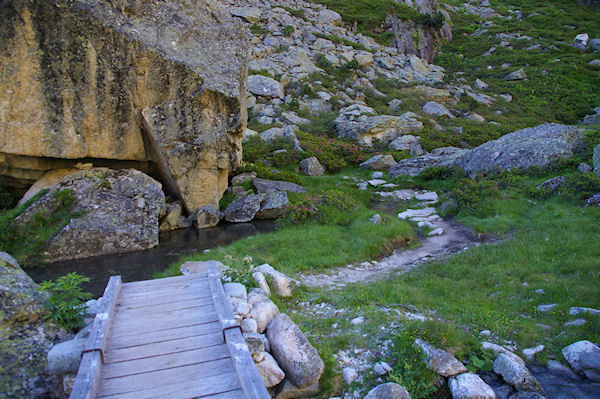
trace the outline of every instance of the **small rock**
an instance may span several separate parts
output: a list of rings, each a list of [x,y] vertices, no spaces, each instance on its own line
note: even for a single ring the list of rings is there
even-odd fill
[[[244,173],[234,176],[231,181],[231,185],[234,186],[239,186],[246,182],[250,182],[257,176],[257,172],[246,172],[248,173]]]
[[[395,165],[396,163],[392,155],[386,155],[380,154],[372,157],[359,165],[361,169],[374,170],[380,170],[387,169],[390,167]]]
[[[257,271],[253,273],[253,279],[257,284],[260,289],[264,291],[267,296],[271,295],[270,288],[263,273],[259,271]]]
[[[600,382],[600,347],[592,342],[586,340],[582,340],[574,343],[562,349],[562,353],[565,358],[573,370],[578,373],[582,374],[593,381]]]
[[[196,228],[201,229],[208,228],[216,226],[220,222],[223,217],[223,213],[218,210],[216,210],[210,205],[199,208],[194,217],[194,219]]]
[[[306,192],[306,189],[299,185],[294,183],[284,181],[280,181],[270,180],[260,178],[256,178],[253,180],[253,184],[259,194],[280,191],[294,192],[298,193],[302,193]]]
[[[596,315],[600,315],[600,309],[589,308],[585,307],[571,307],[569,310],[569,314],[571,315],[588,314]]]
[[[410,395],[405,388],[395,383],[387,383],[379,385],[368,392],[364,399],[410,399]]]
[[[537,311],[542,312],[549,312],[553,310],[559,304],[549,304],[543,305],[539,305],[536,307]]]
[[[587,320],[582,318],[579,318],[568,322],[566,322],[562,325],[569,327],[576,326],[574,327],[583,326],[585,323],[586,325]]]
[[[243,333],[257,333],[258,328],[255,320],[251,318],[246,318],[242,320],[241,328]]]
[[[261,362],[264,358],[265,349],[264,344],[264,340],[261,334],[255,332],[253,333],[244,333],[243,336],[252,357],[255,362]]]
[[[266,276],[269,276],[272,280],[272,287],[276,294],[281,297],[288,297],[292,295],[292,281],[289,277],[282,273],[276,270],[271,266],[267,264],[264,264],[258,267],[254,270],[261,272]]]
[[[423,111],[428,114],[442,117],[443,115],[452,119],[456,117],[444,106],[443,105],[433,101],[430,102],[426,103],[423,107]]]
[[[579,173],[589,173],[593,171],[593,168],[587,164],[585,163],[581,163],[578,167],[577,169]]]
[[[233,298],[238,298],[244,301],[244,302],[247,301],[247,292],[246,288],[243,284],[237,283],[225,283],[224,285],[223,283],[223,288],[227,296]]]
[[[434,347],[428,344],[424,341],[420,339],[415,339],[414,346],[421,349],[423,351],[424,361],[429,369],[430,369],[436,373],[445,377],[450,377],[458,374],[467,372],[466,367],[458,360],[448,353],[440,349]]]
[[[553,178],[552,178],[545,181],[539,185],[537,187],[538,190],[543,189],[553,192],[557,191],[567,180],[565,176],[558,176]]]
[[[526,78],[527,78],[526,74],[522,68],[520,69],[512,72],[507,75],[504,79],[510,81],[522,80]]]
[[[411,219],[417,217],[427,217],[435,214],[436,211],[435,208],[427,207],[429,208],[417,209],[408,209],[398,214],[398,218],[403,220],[407,219]]]
[[[296,386],[286,377],[279,385],[277,388],[277,392],[273,399],[285,399],[308,398],[313,397],[319,393],[319,386],[318,382],[304,388],[300,388]]]
[[[264,194],[251,195],[239,197],[228,205],[224,212],[224,218],[229,222],[241,223],[251,221],[260,209]]]
[[[376,171],[371,174],[372,179],[379,179],[383,178],[384,174],[383,172],[379,171]]]
[[[350,367],[347,367],[343,369],[342,374],[343,379],[347,385],[351,384],[358,377],[358,373],[357,372],[354,368]]]
[[[502,352],[493,363],[493,369],[497,374],[501,375],[506,382],[514,386],[518,391],[541,391],[541,387],[536,379],[529,371],[522,360],[520,362],[515,359],[517,355],[510,356]]]
[[[587,46],[588,40],[589,40],[589,36],[588,33],[583,33],[575,36],[574,41],[581,44],[585,46]]]
[[[428,233],[428,236],[440,236],[444,234],[444,230],[442,228],[438,227]]]
[[[239,17],[250,23],[255,23],[261,20],[261,10],[257,7],[234,7],[230,9],[230,14],[233,16]]]
[[[263,360],[260,362],[256,363],[256,367],[262,380],[267,388],[271,388],[279,384],[285,377],[285,373],[281,369],[275,360],[269,353],[265,352]]]
[[[351,319],[351,324],[353,325],[357,325],[364,324],[365,320],[366,319],[362,316]]]
[[[258,96],[268,97],[275,98],[284,98],[284,91],[283,87],[281,83],[269,77],[261,75],[248,75],[248,85],[247,90],[251,93]]]
[[[524,356],[530,361],[534,358],[536,354],[544,350],[546,346],[542,345],[538,345],[535,347],[531,348],[527,348],[522,351]]]
[[[382,217],[378,214],[374,214],[369,220],[372,224],[377,225],[382,223]]]
[[[373,366],[374,373],[378,376],[382,376],[386,374],[387,374],[387,372],[380,363],[376,363],[374,367]]]
[[[497,396],[493,389],[480,378],[477,374],[467,372],[450,378],[449,377],[448,384],[453,399],[497,399]]]
[[[325,173],[325,169],[320,163],[317,158],[313,156],[305,159],[300,162],[300,173],[311,176],[321,176]]]
[[[279,312],[279,311],[276,305],[265,296],[266,300],[263,299],[254,303],[251,303],[253,307],[248,316],[253,319],[257,322],[257,329],[259,333],[263,333],[266,329],[267,326]]]
[[[283,191],[278,191],[274,192],[270,192],[265,194],[263,199],[261,202],[259,211],[255,214],[255,219],[275,219],[283,217],[288,209],[289,203],[287,192]]]
[[[47,365],[48,371],[52,374],[58,374],[77,373],[81,360],[81,352],[85,349],[86,339],[74,339],[57,344],[47,353]]]

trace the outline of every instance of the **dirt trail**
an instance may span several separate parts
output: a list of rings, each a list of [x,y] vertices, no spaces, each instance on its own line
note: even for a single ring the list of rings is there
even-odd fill
[[[436,221],[436,225],[444,229],[444,233],[440,236],[434,236],[422,238],[420,247],[408,250],[400,249],[395,251],[392,255],[377,261],[367,262],[328,269],[327,272],[317,274],[299,273],[295,277],[304,284],[311,287],[323,287],[327,289],[336,289],[352,283],[367,282],[382,279],[394,272],[402,272],[410,270],[427,261],[454,254],[473,246],[477,246],[486,243],[497,241],[488,237],[480,238],[470,229],[456,221]]]

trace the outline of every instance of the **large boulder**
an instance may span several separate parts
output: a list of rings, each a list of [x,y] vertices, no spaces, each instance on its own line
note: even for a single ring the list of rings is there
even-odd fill
[[[378,115],[372,108],[358,104],[354,104],[341,110],[338,117],[334,121],[334,125],[338,133],[339,137],[351,139],[357,141],[360,145],[367,146],[372,145],[374,139],[384,142],[388,142],[400,136],[421,130],[424,126],[419,120],[404,116]]]
[[[505,381],[515,387],[519,391],[530,391],[534,392],[543,390],[537,380],[526,367],[524,361],[514,354],[500,353],[493,364],[493,368],[494,372],[502,376]]]
[[[20,267],[14,258],[4,252],[0,252],[0,388],[1,396],[5,398],[53,398],[58,397],[61,390],[60,379],[56,376],[49,374],[46,368],[46,356],[60,332],[56,326],[45,320],[47,295],[39,291],[37,285]]]
[[[278,181],[270,180],[259,178],[254,178],[253,183],[258,193],[267,193],[279,191],[293,192],[298,193],[302,193],[307,192],[305,188],[297,184],[289,182],[283,181]]]
[[[84,158],[96,159],[100,165],[116,168],[131,167],[147,172],[156,167],[172,193],[178,195],[189,213],[208,203],[216,207],[226,187],[229,172],[241,163],[241,139],[246,127],[246,91],[248,46],[243,22],[233,17],[214,0],[117,1],[111,0],[6,0],[0,8],[0,65],[7,66],[0,75],[0,102],[7,117],[0,117],[0,164],[3,174],[17,180],[21,184],[31,184],[49,170],[71,167]]]
[[[16,220],[17,224],[26,223],[39,214],[48,214],[52,209],[56,201],[56,191],[71,190],[75,203],[73,210],[79,215],[71,218],[67,225],[48,241],[44,253],[44,259],[48,262],[145,249],[159,245],[159,215],[165,204],[165,197],[160,183],[143,173],[133,169],[115,170],[103,168],[75,171],[65,177],[38,200],[29,206]]]
[[[417,176],[428,168],[441,166],[452,167],[456,159],[468,152],[468,150],[466,150],[454,147],[442,147],[434,150],[430,153],[417,157],[404,159],[400,161],[388,170],[388,177],[393,178],[402,175]]]
[[[291,383],[298,388],[304,388],[314,384],[318,381],[324,369],[324,364],[317,351],[310,343],[302,332],[286,314],[278,314],[271,322],[268,327],[267,336],[271,347],[271,351],[273,355]]]
[[[559,159],[570,158],[585,146],[584,137],[580,128],[551,123],[520,130],[506,135],[496,140],[490,141],[464,154],[453,163],[472,176],[516,168],[525,168],[533,166],[545,166]]]
[[[600,382],[600,347],[592,342],[586,340],[582,340],[574,343],[562,349],[563,355],[573,370],[584,375],[588,378],[594,381]]]

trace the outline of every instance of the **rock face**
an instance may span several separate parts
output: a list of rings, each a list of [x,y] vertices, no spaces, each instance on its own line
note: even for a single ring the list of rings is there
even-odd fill
[[[106,168],[96,168],[87,170],[76,171],[68,175],[17,218],[17,223],[27,222],[38,212],[44,213],[51,209],[55,191],[72,190],[76,205],[72,211],[81,212],[81,216],[73,217],[65,227],[47,243],[44,254],[46,261],[55,261],[144,249],[158,245],[159,231],[158,221],[160,212],[165,206],[165,196],[161,189],[161,184],[150,177],[134,169],[114,170]]]
[[[470,151],[456,160],[455,165],[461,168],[467,173],[472,176],[480,173],[484,174],[495,171],[507,170],[520,167],[543,166],[562,158],[570,158],[585,145],[581,130],[575,127],[556,124],[545,124],[534,127],[520,130],[506,135],[496,140],[490,141]]]
[[[4,3],[0,10],[0,22],[4,28],[0,34],[0,64],[9,66],[0,77],[0,104],[5,104],[0,119],[0,162],[4,174],[31,184],[48,170],[70,167],[82,159],[93,159],[94,164],[116,168],[134,167],[143,171],[157,169],[168,188],[183,201],[189,213],[208,203],[216,207],[227,184],[227,175],[241,160],[241,141],[246,122],[247,41],[241,21],[232,17],[213,0],[151,1],[68,0],[42,1],[11,0]]]
[[[38,286],[29,278],[12,257],[4,252],[0,252],[0,391],[5,398],[57,398],[61,389],[61,383],[58,377],[49,374],[46,370],[46,355],[59,331],[57,327],[42,319],[46,312],[44,307],[47,297],[38,290]]]
[[[377,115],[375,111],[371,108],[360,104],[355,104],[340,110],[339,116],[334,120],[334,125],[340,137],[349,138],[356,141],[361,145],[370,146],[375,139],[388,142],[400,136],[421,130],[424,126],[421,122],[415,119],[407,117],[386,115]]]
[[[324,364],[317,351],[308,341],[302,332],[286,314],[279,314],[273,320],[269,326],[267,332],[267,337],[269,341],[273,355],[291,383],[298,388],[304,388],[316,383],[319,379],[324,369]]]

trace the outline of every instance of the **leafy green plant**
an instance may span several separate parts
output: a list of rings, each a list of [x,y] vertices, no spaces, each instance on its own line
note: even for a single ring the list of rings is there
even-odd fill
[[[49,293],[48,308],[50,312],[49,319],[63,327],[71,331],[75,331],[84,325],[85,301],[91,298],[90,294],[82,291],[80,284],[91,281],[90,279],[76,273],[70,273],[53,281],[45,281],[41,283],[39,289]]]
[[[460,208],[476,216],[482,216],[491,214],[491,199],[502,196],[495,181],[483,179],[460,179],[456,187],[452,190],[451,195],[458,203]]]
[[[268,29],[264,28],[259,24],[257,23],[253,23],[249,28],[252,33],[256,35],[265,35],[269,33],[271,32]]]
[[[309,154],[316,157],[325,168],[330,172],[334,172],[339,171],[352,165],[357,165],[368,158],[368,154],[363,150],[354,142],[349,141],[337,138],[332,138],[320,135],[317,136],[300,131],[296,131],[299,138],[302,148]]]

